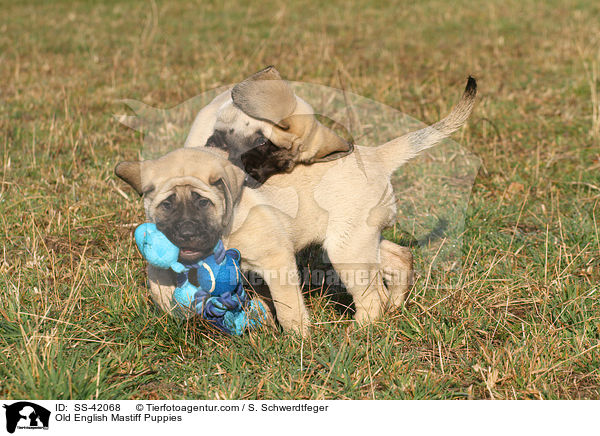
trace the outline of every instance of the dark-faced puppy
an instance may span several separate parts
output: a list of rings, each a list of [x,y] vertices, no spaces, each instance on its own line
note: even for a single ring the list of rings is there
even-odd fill
[[[158,229],[174,244],[180,248],[180,261],[187,263],[192,263],[209,255],[219,240],[223,230],[221,222],[216,216],[216,209],[212,201],[193,189],[192,185],[174,187],[173,193],[159,204],[155,213],[155,221]]]
[[[272,175],[290,172],[296,165],[323,162],[343,157],[351,153],[354,148],[353,143],[346,132],[342,135],[323,124],[315,117],[313,108],[303,100],[296,96],[288,83],[284,81],[274,67],[269,67],[248,78],[217,98],[198,115],[186,141],[185,147],[205,146],[218,148],[227,152],[230,161],[240,167],[250,176],[247,184],[254,187],[260,186]]]
[[[214,133],[207,141],[206,146],[220,149],[226,152],[230,161],[245,171],[249,177],[246,178],[246,185],[252,188],[260,187],[271,175],[290,172],[295,165],[294,153],[288,149],[278,147],[271,141],[260,131],[254,133],[248,137],[241,135],[228,134],[221,130]]]

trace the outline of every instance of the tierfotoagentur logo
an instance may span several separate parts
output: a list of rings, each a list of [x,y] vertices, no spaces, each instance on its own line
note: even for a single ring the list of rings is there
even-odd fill
[[[4,405],[6,417],[6,429],[10,434],[14,433],[16,429],[25,429],[29,430],[40,429],[48,429],[51,412],[45,408],[34,403],[25,401],[21,401],[8,405]]]

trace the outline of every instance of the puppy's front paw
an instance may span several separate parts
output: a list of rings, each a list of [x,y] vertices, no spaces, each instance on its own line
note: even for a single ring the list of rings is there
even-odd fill
[[[311,333],[310,330],[310,320],[308,316],[305,316],[298,318],[281,319],[278,315],[278,320],[284,331],[288,332],[292,332],[298,334],[303,337],[309,337]]]
[[[369,324],[377,320],[382,314],[382,307],[373,307],[368,310],[363,307],[357,307],[356,312],[354,318],[356,322],[360,325],[364,325]]]

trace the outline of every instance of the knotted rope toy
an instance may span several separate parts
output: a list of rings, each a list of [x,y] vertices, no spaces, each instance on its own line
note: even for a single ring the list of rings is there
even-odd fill
[[[242,284],[239,263],[241,256],[239,251],[235,249],[225,250],[223,243],[219,240],[211,255],[193,264],[188,265],[178,262],[179,248],[168,240],[166,236],[156,228],[155,223],[144,223],[135,230],[135,241],[142,255],[151,265],[163,269],[172,269],[177,275],[177,287],[172,295],[177,306],[183,310],[191,311],[207,321],[221,331],[233,335],[241,335],[247,329],[254,329],[266,320],[266,311],[261,302],[250,299]],[[191,270],[196,270],[198,286],[193,285],[188,278]]]

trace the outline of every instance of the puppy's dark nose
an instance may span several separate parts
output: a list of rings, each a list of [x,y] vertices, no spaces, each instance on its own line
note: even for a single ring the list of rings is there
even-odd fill
[[[178,232],[181,238],[191,238],[196,235],[196,225],[191,221],[183,221],[179,226]]]

